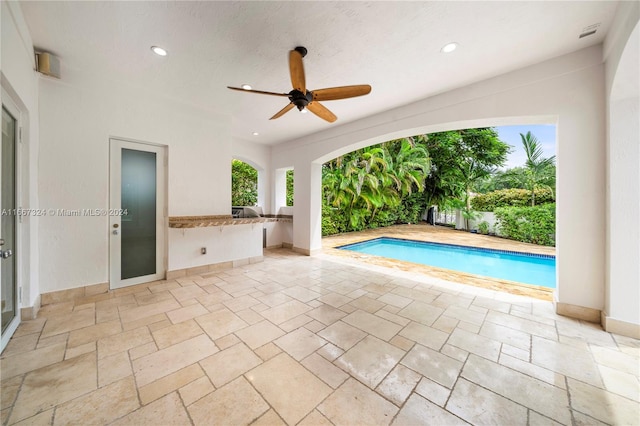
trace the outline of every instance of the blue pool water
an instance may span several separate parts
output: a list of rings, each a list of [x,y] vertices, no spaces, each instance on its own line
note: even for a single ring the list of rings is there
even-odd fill
[[[552,288],[556,288],[556,277],[555,256],[528,254],[444,244],[414,241],[383,237],[363,242],[343,246],[338,248],[379,256],[480,275]]]

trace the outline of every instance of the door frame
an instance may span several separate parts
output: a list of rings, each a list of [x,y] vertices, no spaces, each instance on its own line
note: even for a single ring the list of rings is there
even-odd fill
[[[0,332],[0,353],[5,348],[21,321],[22,297],[22,256],[27,252],[23,248],[22,227],[23,217],[18,215],[15,220],[15,247],[12,247],[15,258],[15,280],[14,284],[15,298],[15,314],[4,333]],[[7,92],[3,86],[0,94],[2,101],[0,107],[4,107],[12,116],[16,121],[15,148],[14,169],[15,205],[16,209],[22,210],[22,172],[23,174],[22,161],[23,157],[22,150],[22,131],[24,120],[24,116],[23,109],[13,99]]]
[[[165,279],[168,266],[168,166],[168,146],[118,137],[109,137],[109,144],[110,159],[109,164],[109,215],[108,226],[109,250],[109,279],[110,289],[114,289]],[[156,274],[141,276],[124,280],[120,279],[121,267],[121,238],[113,234],[114,230],[121,230],[121,216],[113,213],[121,206],[121,152],[122,148],[156,153],[156,194],[157,198],[156,221]],[[114,228],[115,223],[119,226]]]

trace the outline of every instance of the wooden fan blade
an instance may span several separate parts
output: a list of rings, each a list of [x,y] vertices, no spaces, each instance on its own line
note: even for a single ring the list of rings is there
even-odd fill
[[[302,57],[301,53],[295,50],[291,50],[289,56],[289,63],[291,80],[293,88],[305,94],[306,94],[306,86],[304,69],[303,64]]]
[[[294,105],[293,103],[290,103],[269,119],[271,120],[276,119],[280,117],[292,109],[293,109]]]
[[[307,105],[307,109],[319,117],[331,123],[337,120],[337,117],[328,109],[318,102],[314,101]]]
[[[360,96],[366,95],[371,92],[371,85],[353,85],[351,86],[336,87],[314,90],[313,93],[313,101],[321,101],[336,100]]]
[[[234,90],[251,93],[262,94],[276,96],[281,96],[288,97],[289,95],[290,94],[284,93],[278,93],[263,91],[251,89],[246,89],[228,86],[226,87],[230,89]]]

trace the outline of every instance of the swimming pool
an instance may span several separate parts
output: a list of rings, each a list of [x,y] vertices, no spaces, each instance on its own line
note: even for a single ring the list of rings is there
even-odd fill
[[[479,275],[551,288],[556,288],[556,276],[555,257],[549,255],[531,254],[437,243],[424,242],[385,237],[381,237],[368,241],[346,245],[337,248],[406,261]]]

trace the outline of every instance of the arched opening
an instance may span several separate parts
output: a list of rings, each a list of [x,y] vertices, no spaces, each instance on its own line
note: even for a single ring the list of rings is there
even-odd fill
[[[267,213],[271,210],[270,198],[269,183],[270,176],[263,165],[243,155],[234,155],[231,162],[232,180],[232,201],[232,206],[240,206],[245,205],[258,207],[256,210],[261,214]],[[236,204],[236,202],[241,202],[244,204]],[[241,193],[245,197],[239,197]],[[245,193],[240,192],[241,190]]]
[[[640,73],[640,24],[636,24],[624,48],[614,76],[609,99],[609,129],[607,149],[607,244],[605,303],[605,309],[603,313],[603,325],[607,331],[640,338],[640,271],[637,260],[640,256],[640,174],[638,166],[640,162],[640,147],[637,140],[640,129],[640,83],[638,77]]]
[[[511,126],[505,127],[455,130],[408,137],[360,148],[323,164],[322,171],[322,236],[342,233],[339,238],[325,241],[325,247],[343,244],[350,239],[373,239],[388,233],[391,238],[398,233],[402,239],[423,239],[440,238],[441,242],[486,248],[549,255],[555,254],[555,146],[556,130],[554,125]],[[455,228],[486,236],[460,235],[442,228],[437,230],[422,226],[383,228],[399,224],[415,224],[428,217],[425,213],[433,211],[433,206],[441,207],[454,206],[463,225]],[[555,264],[551,257],[545,265],[524,256],[516,261],[522,262],[520,270],[526,267],[545,269],[538,275],[518,276],[519,271],[504,271],[502,279],[555,288]],[[361,248],[371,254],[462,271],[467,266],[462,264],[436,265],[425,256],[412,256],[409,249],[402,253],[387,249],[393,241],[381,243],[379,255],[373,245]],[[478,267],[476,275],[492,276],[495,272],[489,267]],[[533,243],[540,248],[532,250],[533,246],[520,243]],[[352,237],[344,234],[359,230]],[[545,297],[551,298],[548,290]]]

